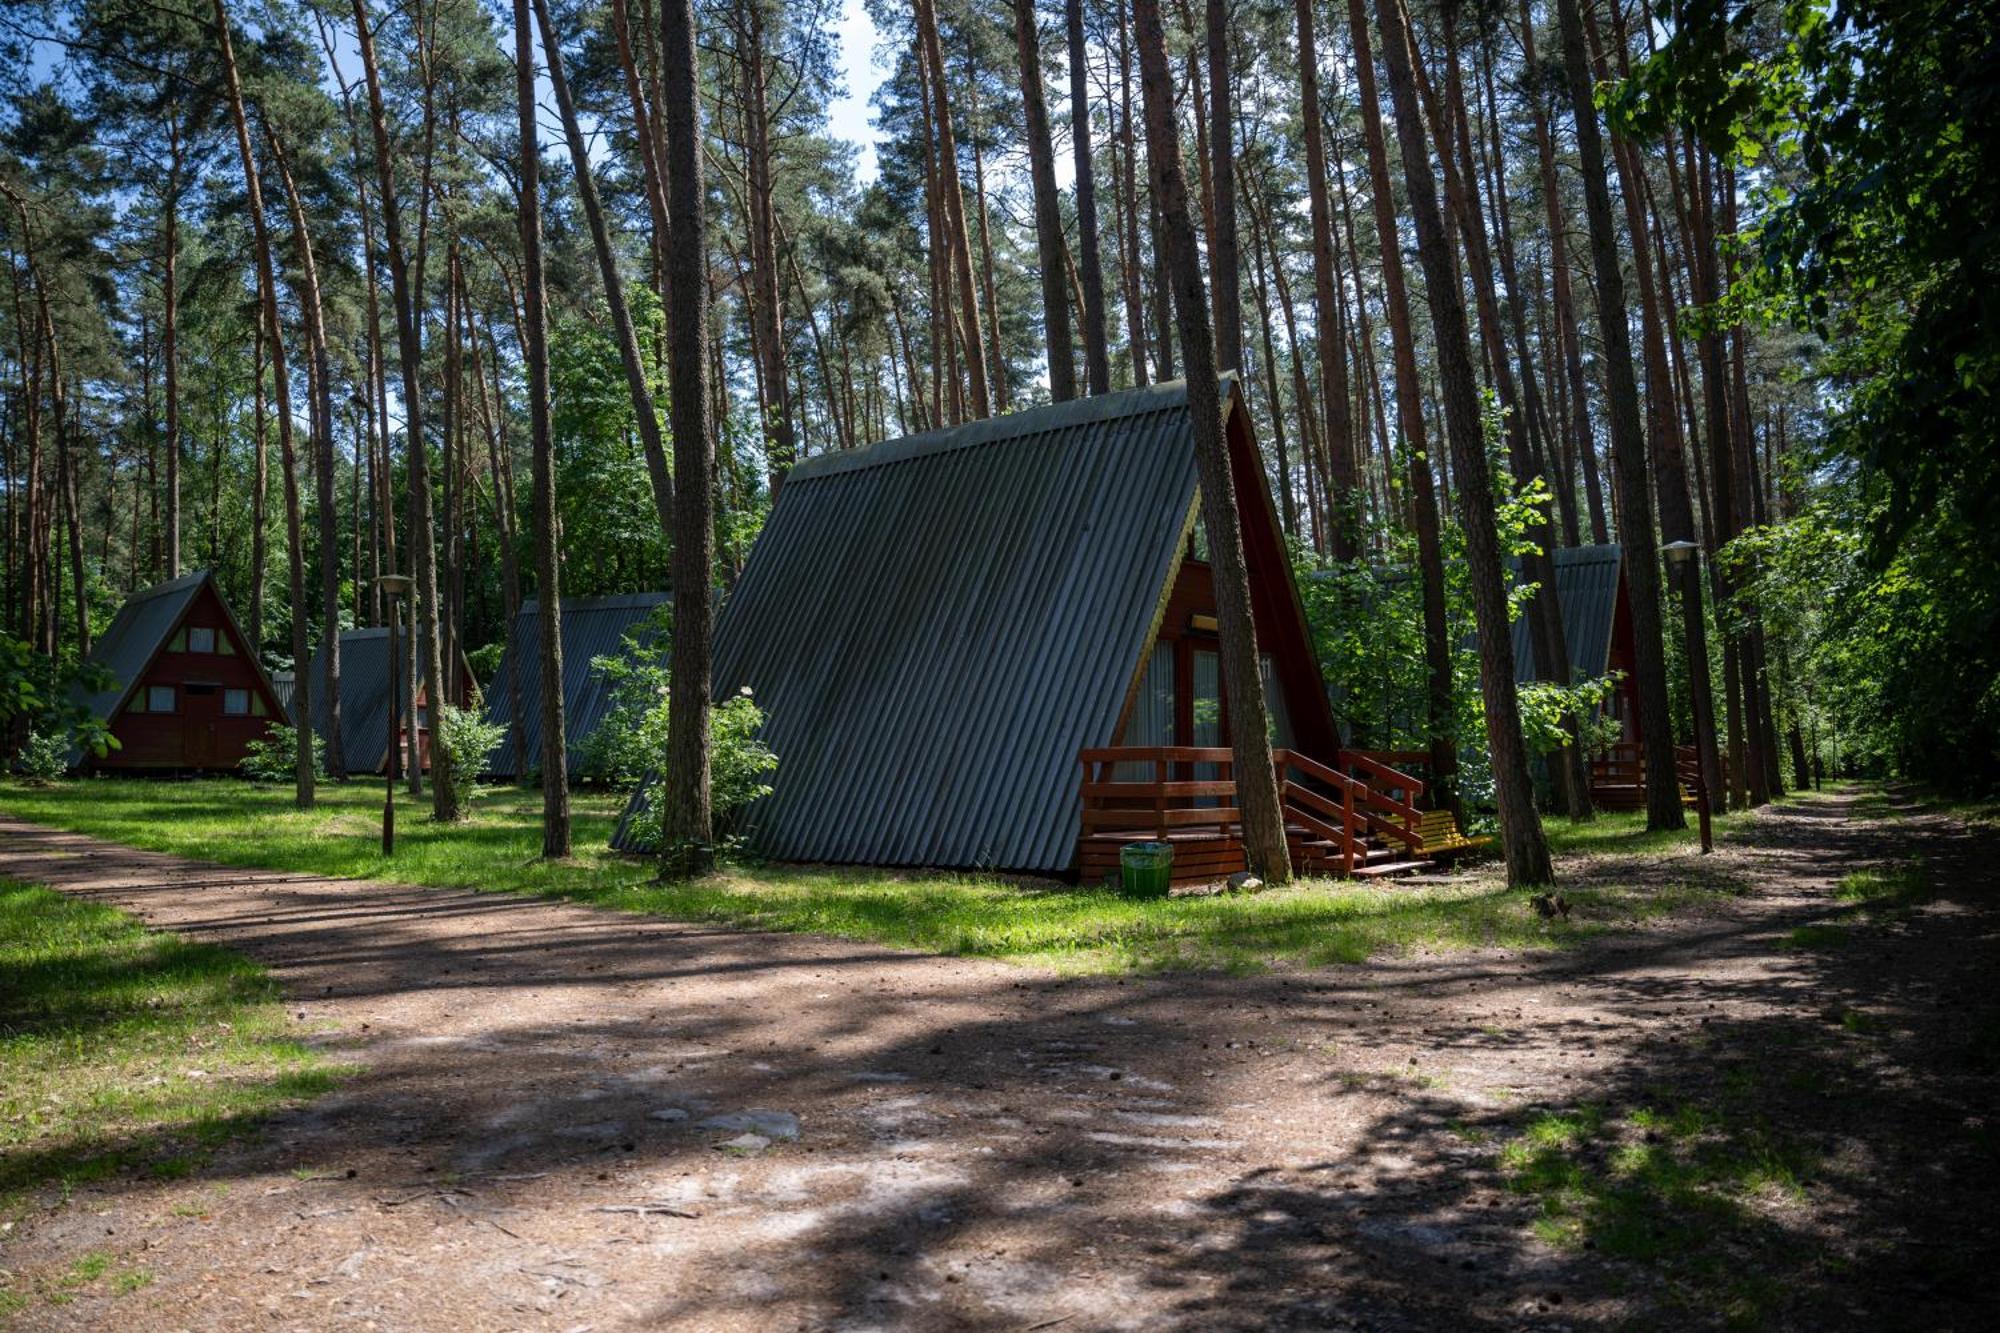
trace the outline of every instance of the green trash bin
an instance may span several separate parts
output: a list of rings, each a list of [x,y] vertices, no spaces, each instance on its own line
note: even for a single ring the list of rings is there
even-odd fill
[[[1144,842],[1125,845],[1120,851],[1121,889],[1126,896],[1141,898],[1165,898],[1168,894],[1172,877],[1173,847],[1165,842]]]

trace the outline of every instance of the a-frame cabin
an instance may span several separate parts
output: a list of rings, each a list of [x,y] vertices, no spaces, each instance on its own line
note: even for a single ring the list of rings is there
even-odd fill
[[[1177,382],[1031,410],[809,460],[793,469],[717,625],[714,682],[717,698],[750,690],[767,717],[764,739],[780,759],[771,794],[749,809],[745,834],[762,853],[782,860],[1103,875],[1126,842],[1166,837],[1175,843],[1177,882],[1216,880],[1244,866],[1220,685],[1211,569],[1202,557],[1199,492],[1185,385]],[[1309,869],[1341,871],[1387,860],[1375,823],[1394,824],[1397,847],[1415,846],[1417,781],[1341,748],[1249,422],[1233,379],[1225,379],[1224,412],[1252,585],[1252,605],[1297,859]],[[649,793],[641,789],[613,841],[632,850],[649,843]]]
[[[120,745],[105,755],[87,759],[88,767],[100,770],[221,771],[235,768],[245,758],[249,742],[266,737],[273,725],[282,725],[286,710],[208,571],[197,571],[136,593],[122,606],[107,631],[94,643],[90,661],[107,672],[112,682],[104,691],[77,694],[76,701],[107,726]]]
[[[388,762],[391,671],[389,629],[378,626],[341,631],[341,722],[342,756],[348,774],[385,772]],[[419,760],[426,772],[431,764],[428,685],[418,685],[414,709],[405,669],[396,702],[399,745],[406,745],[413,718],[416,724]],[[329,731],[329,696],[325,642],[316,647],[311,666],[312,728],[325,744]],[[476,697],[472,669],[461,651],[453,673],[453,702],[460,708],[472,708]],[[398,651],[406,656],[410,641],[407,634],[398,636]]]

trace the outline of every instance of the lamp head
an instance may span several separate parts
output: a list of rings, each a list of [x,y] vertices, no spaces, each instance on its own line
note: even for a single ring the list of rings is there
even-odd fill
[[[1687,540],[1677,540],[1660,547],[1669,562],[1677,566],[1684,564],[1694,556],[1699,548],[1695,542]]]
[[[414,581],[411,576],[399,574],[385,574],[377,577],[375,582],[382,591],[394,599],[408,595],[413,589]]]

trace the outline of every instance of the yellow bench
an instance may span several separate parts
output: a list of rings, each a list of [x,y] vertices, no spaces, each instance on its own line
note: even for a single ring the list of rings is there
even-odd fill
[[[1493,840],[1489,837],[1468,838],[1459,829],[1451,811],[1439,809],[1421,813],[1417,831],[1420,839],[1418,853],[1428,856],[1451,855],[1488,846]]]

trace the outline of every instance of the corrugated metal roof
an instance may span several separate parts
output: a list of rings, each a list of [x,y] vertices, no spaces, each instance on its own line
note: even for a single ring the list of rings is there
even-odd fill
[[[1622,547],[1616,544],[1557,549],[1554,554],[1556,581],[1567,648],[1578,679],[1604,676],[1608,669],[1622,561]],[[1518,684],[1538,678],[1528,618],[1524,613],[1510,628]]]
[[[653,592],[561,601],[564,725],[571,775],[576,774],[582,741],[595,730],[612,704],[601,675],[590,666],[595,658],[621,655],[627,633],[641,626],[654,610],[671,599],[668,592]],[[522,648],[523,736],[516,737],[512,725],[511,679],[515,666],[512,653],[504,653],[487,697],[489,719],[508,727],[508,734],[496,752],[489,769],[494,775],[513,776],[520,772],[521,756],[525,755],[529,772],[539,764],[541,751],[541,670],[538,599],[525,600],[517,617],[513,642]],[[650,642],[650,633],[642,635],[642,642]]]
[[[280,670],[271,673],[271,681],[274,692],[285,711],[286,716],[289,717],[293,699],[296,691],[296,683],[295,672]]]
[[[109,672],[116,683],[95,693],[73,692],[72,698],[99,720],[108,723],[125,701],[134,685],[189,609],[202,585],[212,579],[211,571],[199,570],[135,593],[118,610],[111,625],[93,644],[89,662]]]
[[[718,699],[749,687],[767,716],[764,740],[780,758],[772,793],[749,812],[750,838],[764,853],[787,860],[1063,871],[1070,864],[1080,824],[1079,749],[1110,742],[1173,568],[1197,487],[1184,383],[1177,382],[1046,407],[811,460],[794,468],[717,626],[714,684]]]
[[[388,728],[390,668],[388,630],[385,626],[342,631],[340,636],[342,756],[349,772],[373,771],[385,763]],[[329,696],[325,643],[316,647],[311,666],[312,729],[325,741],[328,727]],[[406,686],[400,707],[407,715],[409,704]],[[407,643],[407,635],[399,635],[399,645]]]

